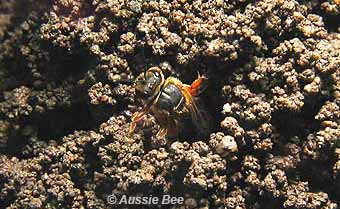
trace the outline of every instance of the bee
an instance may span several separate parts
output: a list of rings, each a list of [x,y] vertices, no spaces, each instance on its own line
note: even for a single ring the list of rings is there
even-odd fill
[[[206,134],[208,130],[208,124],[202,110],[198,106],[196,102],[198,96],[204,89],[207,77],[199,75],[197,79],[193,81],[191,85],[183,84],[179,79],[172,77],[165,78],[160,68],[156,67],[152,67],[138,76],[135,82],[136,96],[138,94],[144,104],[144,106],[141,111],[134,113],[131,119],[132,121],[129,130],[131,134],[134,130],[137,122],[141,120],[146,113],[152,113],[155,117],[160,126],[157,136],[162,137],[167,136],[172,137],[178,135],[181,124],[181,119],[190,117],[194,125],[201,134]]]

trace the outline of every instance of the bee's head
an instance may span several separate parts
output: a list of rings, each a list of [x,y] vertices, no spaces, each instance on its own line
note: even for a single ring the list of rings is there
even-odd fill
[[[151,67],[153,68],[150,68],[146,71],[140,74],[137,78],[135,82],[135,86],[136,92],[139,97],[143,99],[147,99],[152,98],[159,93],[161,87],[164,82],[164,76],[162,72],[159,68],[155,67]]]

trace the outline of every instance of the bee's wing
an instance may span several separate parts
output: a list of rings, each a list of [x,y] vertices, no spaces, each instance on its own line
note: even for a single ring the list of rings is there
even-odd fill
[[[209,118],[208,114],[204,109],[201,103],[200,104],[197,98],[195,98],[189,94],[186,94],[185,96],[188,101],[189,101],[187,105],[188,106],[192,121],[193,121],[193,123],[201,135],[206,136],[209,134],[210,128]]]

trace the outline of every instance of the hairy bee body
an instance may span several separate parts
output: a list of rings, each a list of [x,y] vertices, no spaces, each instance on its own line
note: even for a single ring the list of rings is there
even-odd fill
[[[184,84],[176,78],[172,77],[164,78],[164,76],[159,68],[154,67],[147,70],[145,73],[137,77],[135,88],[144,103],[143,111],[137,112],[133,115],[130,130],[132,132],[136,126],[136,122],[140,120],[147,111],[153,114],[161,127],[157,135],[160,136],[176,136],[180,130],[180,122],[183,117],[191,116],[192,120],[196,126],[200,129],[203,127],[206,128],[206,123],[195,103],[194,97],[198,95],[200,91],[204,77],[200,77],[194,81],[191,85]]]

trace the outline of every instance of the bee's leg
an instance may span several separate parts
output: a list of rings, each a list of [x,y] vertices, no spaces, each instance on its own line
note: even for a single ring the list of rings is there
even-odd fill
[[[177,136],[178,132],[178,126],[177,121],[171,118],[168,118],[166,124],[163,125],[165,126],[161,126],[161,127],[157,134],[158,137],[163,137],[167,136],[172,137]]]
[[[159,131],[157,132],[156,136],[160,138],[162,138],[166,136],[168,132],[168,131],[167,127],[161,127]]]
[[[132,121],[129,128],[129,132],[130,134],[133,133],[134,130],[138,121],[140,121],[142,119],[146,112],[146,108],[143,109],[143,110],[139,112],[135,112],[131,118],[131,122]]]
[[[166,136],[168,131],[167,129],[168,123],[168,119],[169,115],[167,114],[157,114],[157,120],[160,126],[160,128],[156,135],[156,136],[161,138]]]
[[[194,81],[193,81],[191,85],[186,85],[184,86],[189,93],[193,96],[197,96],[204,91],[205,87],[206,87],[205,83],[205,79],[206,81],[207,79],[208,78],[203,75],[200,75],[198,72],[198,78]]]

